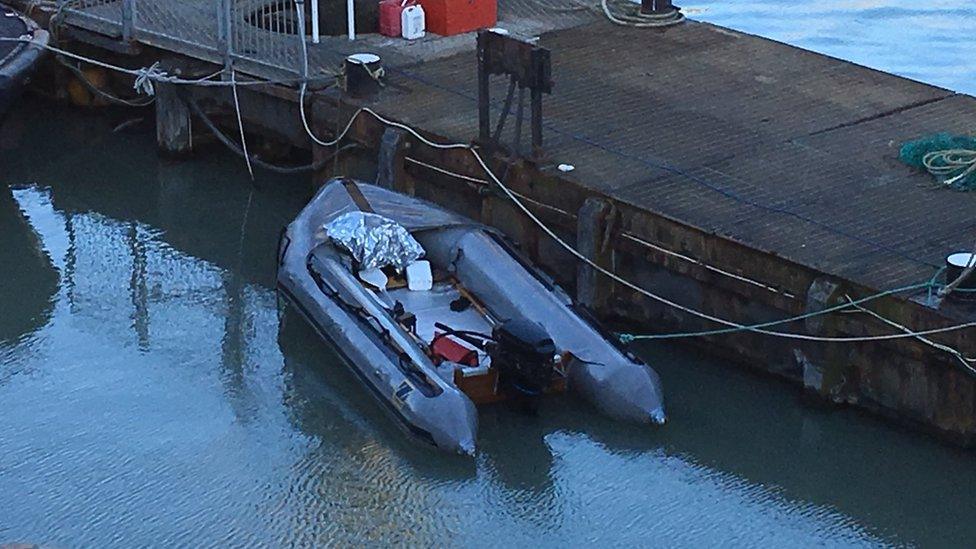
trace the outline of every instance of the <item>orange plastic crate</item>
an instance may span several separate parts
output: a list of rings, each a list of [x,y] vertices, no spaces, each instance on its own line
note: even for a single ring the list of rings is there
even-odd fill
[[[497,23],[497,0],[420,0],[426,16],[426,30],[441,35],[453,35],[493,26]]]

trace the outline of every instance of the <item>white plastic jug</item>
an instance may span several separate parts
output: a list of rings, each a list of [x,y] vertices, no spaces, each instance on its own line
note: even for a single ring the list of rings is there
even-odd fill
[[[425,34],[425,13],[421,5],[412,5],[404,8],[401,14],[401,30],[403,38],[410,40],[422,38]]]
[[[433,283],[433,279],[430,262],[424,260],[419,260],[408,265],[406,269],[406,276],[408,284],[409,291],[428,291],[432,289]]]

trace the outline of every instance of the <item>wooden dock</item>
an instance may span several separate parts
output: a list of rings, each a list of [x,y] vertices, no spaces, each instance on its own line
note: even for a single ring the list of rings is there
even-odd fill
[[[523,32],[540,32],[540,44],[552,51],[554,90],[544,105],[546,162],[538,164],[497,155],[493,164],[543,219],[592,258],[630,280],[684,305],[747,325],[811,312],[843,301],[932,279],[950,252],[970,250],[976,237],[976,194],[937,189],[932,178],[902,165],[896,157],[902,142],[938,132],[969,133],[976,106],[974,98],[716,26],[692,22],[661,30],[621,28],[591,11],[564,10],[579,4],[541,4],[516,0],[501,3],[502,19]],[[968,445],[976,443],[976,381],[956,357],[914,338],[855,344],[804,342],[741,333],[703,338],[734,360],[792,379],[828,400],[856,405]],[[312,75],[322,75],[350,53],[367,50],[381,55],[386,66],[385,87],[374,101],[350,101],[331,89],[312,99],[314,126],[326,137],[363,104],[441,141],[470,142],[478,132],[476,60],[473,35],[408,43],[369,35],[356,43],[335,36],[312,48]],[[466,152],[433,150],[415,141],[398,152],[395,186],[481,218],[513,235],[533,257],[604,316],[637,321],[643,331],[663,333],[709,329],[718,326],[666,307],[582,269],[500,196],[477,181],[485,177]],[[976,305],[934,302],[922,291],[877,300],[867,306],[899,324],[921,331],[976,320]],[[868,315],[845,314],[792,323],[782,330],[830,337],[890,334],[899,331]],[[284,102],[278,133],[304,141],[295,116],[295,90],[257,91],[266,98],[245,100],[245,105]],[[377,151],[386,128],[365,115],[354,125],[352,137]],[[976,331],[970,328],[931,337],[968,355],[976,356]],[[498,82],[493,97],[504,97],[506,83]],[[554,169],[560,162],[575,166],[569,173]],[[262,118],[245,106],[245,117]],[[272,78],[251,67],[253,76]],[[563,14],[549,21],[546,13]]]

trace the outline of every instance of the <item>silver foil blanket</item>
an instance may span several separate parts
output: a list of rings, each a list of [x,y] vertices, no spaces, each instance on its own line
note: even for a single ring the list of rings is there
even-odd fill
[[[350,253],[363,270],[376,269],[388,266],[392,266],[401,271],[408,265],[424,255],[424,249],[403,226],[392,220],[377,214],[356,211],[343,214],[323,226],[328,237],[340,247]]]

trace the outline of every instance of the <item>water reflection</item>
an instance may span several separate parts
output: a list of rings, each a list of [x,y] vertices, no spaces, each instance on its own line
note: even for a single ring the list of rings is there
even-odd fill
[[[0,247],[1,282],[4,288],[0,318],[0,350],[5,345],[12,344],[34,332],[48,321],[59,279],[58,273],[14,201],[11,191],[5,186],[0,185],[0,230],[4,243]],[[0,383],[4,375],[0,370]]]

